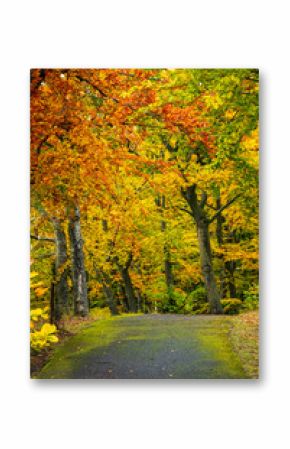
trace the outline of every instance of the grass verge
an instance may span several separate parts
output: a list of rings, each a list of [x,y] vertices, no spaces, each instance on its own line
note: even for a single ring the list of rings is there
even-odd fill
[[[233,317],[231,324],[232,324],[231,330],[229,335],[233,348],[238,355],[245,371],[248,377],[254,379],[259,379],[259,311],[252,311],[250,312],[244,313],[237,316]]]

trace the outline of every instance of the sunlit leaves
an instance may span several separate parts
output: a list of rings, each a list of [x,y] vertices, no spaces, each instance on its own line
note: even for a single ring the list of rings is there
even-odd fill
[[[170,69],[89,69],[43,70],[35,69],[31,73],[31,170],[32,228],[46,235],[52,235],[51,218],[56,217],[66,223],[74,206],[79,207],[91,298],[102,295],[101,284],[96,271],[100,268],[116,282],[120,283],[119,266],[125,265],[128,254],[132,254],[131,274],[135,285],[143,295],[155,295],[166,290],[164,275],[164,247],[170,249],[176,283],[183,292],[201,281],[197,236],[192,217],[184,211],[186,205],[180,193],[182,188],[195,183],[199,202],[206,192],[207,198],[205,206],[209,219],[216,213],[218,199],[222,206],[239,194],[238,199],[222,213],[225,246],[218,248],[215,236],[215,222],[210,227],[215,257],[240,264],[238,269],[253,272],[257,269],[258,195],[258,71],[251,69]],[[35,242],[32,247],[33,256],[32,291],[33,301],[47,301],[52,258]],[[164,207],[156,205],[156,199],[162,196],[166,199]]]
[[[39,331],[36,330],[31,332],[30,336],[31,348],[37,352],[49,346],[53,343],[57,343],[58,341],[58,337],[54,334],[56,334],[57,330],[56,326],[48,323],[44,323]]]

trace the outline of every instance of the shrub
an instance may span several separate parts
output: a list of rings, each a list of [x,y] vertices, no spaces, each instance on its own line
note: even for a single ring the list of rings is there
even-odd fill
[[[184,313],[184,309],[186,301],[186,295],[183,291],[179,290],[175,290],[171,289],[172,290],[168,291],[166,300],[163,304],[162,306],[162,310],[163,312],[172,313]]]
[[[259,308],[259,289],[258,285],[253,285],[249,290],[244,293],[245,298],[242,304],[242,309],[246,311],[250,311],[255,310]]]
[[[30,317],[32,321],[33,322],[37,322],[41,319],[43,320],[47,320],[48,318],[48,312],[49,308],[47,307],[42,308],[32,309],[30,312]],[[31,327],[33,327],[32,325]]]
[[[106,319],[110,317],[111,315],[111,313],[109,307],[99,308],[101,307],[96,307],[90,310],[90,317],[97,319]]]
[[[227,299],[222,299],[221,302],[223,309],[224,314],[230,314],[228,315],[237,314],[240,312],[242,305],[242,301],[236,298],[225,298]]]
[[[192,313],[192,314],[196,315],[201,314],[205,314],[209,313],[209,304],[207,303],[205,303],[198,308],[193,310]]]
[[[207,297],[205,289],[203,286],[199,286],[193,290],[187,297],[186,303],[186,307],[185,308],[187,313],[197,314],[201,314],[208,313],[208,308]]]
[[[51,345],[51,343],[55,343],[58,342],[58,337],[54,334],[56,334],[57,330],[56,326],[44,321],[48,319],[48,307],[33,309],[30,312],[30,319],[31,317],[30,326],[31,331],[30,336],[31,349],[37,352],[41,351],[42,349]]]
[[[54,334],[58,331],[57,330],[56,326],[48,323],[44,323],[39,331],[35,330],[30,334],[31,347],[34,351],[38,352],[42,350],[42,349],[51,345],[51,343],[55,343],[58,342],[58,337]]]
[[[198,286],[188,295],[188,299],[192,300],[195,302],[201,302],[203,303],[207,301],[207,297],[205,288],[202,286]]]
[[[208,306],[206,292],[204,286],[197,286],[190,294],[186,295],[186,293],[181,290],[172,290],[168,292],[167,301],[163,305],[162,311],[171,313],[188,314],[203,314],[208,312]]]

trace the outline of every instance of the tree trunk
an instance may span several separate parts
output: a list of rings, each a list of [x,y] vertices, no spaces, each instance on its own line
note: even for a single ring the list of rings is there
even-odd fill
[[[104,281],[102,287],[105,298],[106,296],[107,303],[112,315],[118,315],[118,311],[114,295],[114,293],[110,285],[109,285],[105,282]]]
[[[165,269],[165,273],[166,283],[168,291],[171,291],[173,284],[173,280],[172,265],[170,252],[165,244],[164,250],[165,258],[164,265]]]
[[[125,267],[121,267],[121,273],[124,284],[126,296],[127,297],[129,312],[133,312],[133,313],[137,312],[137,303],[135,295],[134,290],[129,271],[129,268]]]
[[[118,315],[119,313],[117,307],[117,305],[114,293],[112,286],[112,282],[109,275],[104,272],[100,269],[96,269],[96,273],[99,280],[102,285],[102,287],[103,293],[106,299],[107,304],[110,310],[112,315]]]
[[[126,294],[125,287],[123,283],[121,283],[120,288],[123,299],[120,299],[121,304],[125,312],[129,312],[129,307],[128,300]]]
[[[195,183],[185,189],[181,190],[182,195],[185,199],[190,207],[191,211],[190,215],[192,216],[196,224],[197,228],[198,239],[202,272],[205,284],[205,287],[209,304],[209,313],[218,314],[224,313],[220,301],[220,295],[218,291],[213,268],[211,250],[209,228],[209,221],[204,209],[207,197],[204,191],[201,200],[198,202]]]
[[[211,249],[210,244],[209,225],[206,221],[202,220],[197,223],[198,238],[200,253],[201,267],[203,276],[205,281],[205,285],[209,304],[209,312],[215,314],[219,314],[223,312],[223,310],[220,301],[220,295],[218,291],[215,279],[212,263]]]
[[[226,272],[226,268],[223,255],[219,256],[221,266],[219,275],[220,287],[220,294],[221,298],[225,298],[226,296],[227,291]],[[216,234],[217,240],[219,247],[223,247],[222,246],[224,242],[223,235],[223,223],[224,219],[221,213],[217,215],[216,228]],[[216,204],[216,208],[218,211],[221,207],[221,203],[220,196],[218,196]]]
[[[227,271],[229,274],[228,279],[228,283],[230,296],[231,298],[235,298],[237,297],[237,293],[236,288],[234,274],[236,268],[236,264],[235,261],[227,261],[226,263],[226,267]]]
[[[56,266],[55,268],[55,262],[53,262],[52,265],[52,280],[50,288],[50,323],[53,324],[55,319],[55,273]]]
[[[165,242],[163,252],[164,250],[164,270],[167,289],[169,299],[171,299],[172,289],[174,282],[172,267],[171,257],[169,245]],[[159,194],[155,201],[157,205],[161,210],[161,215],[163,215],[163,209],[165,209],[166,205],[166,200],[164,195],[163,194],[160,198]],[[163,218],[161,221],[161,230],[164,234],[166,230],[166,222]]]
[[[69,310],[69,299],[67,279],[68,273],[68,269],[67,264],[68,260],[67,253],[67,245],[66,238],[63,227],[59,219],[52,219],[55,234],[56,248],[55,271],[55,287],[53,291],[54,301],[54,308],[53,315],[52,319],[57,323],[60,321],[64,314],[68,314]]]
[[[71,248],[72,260],[73,286],[74,306],[75,314],[82,316],[87,316],[89,311],[89,306],[87,292],[87,285],[85,269],[83,248],[83,244],[81,232],[80,217],[80,213],[78,208],[75,208],[74,215],[69,222],[69,232]]]
[[[142,310],[142,297],[140,289],[136,289],[137,306],[137,312],[141,312]]]
[[[123,280],[125,292],[125,294],[127,301],[128,307],[128,311],[133,313],[137,312],[137,301],[134,289],[129,271],[129,269],[133,260],[133,255],[130,251],[126,262],[125,265],[121,265],[118,260],[118,258],[115,259],[117,265]]]

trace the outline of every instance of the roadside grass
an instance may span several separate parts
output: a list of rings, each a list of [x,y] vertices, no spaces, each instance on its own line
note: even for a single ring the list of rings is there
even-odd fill
[[[229,336],[234,350],[238,355],[245,371],[248,377],[254,379],[259,379],[259,311],[251,311],[233,317],[231,324],[232,324]]]

